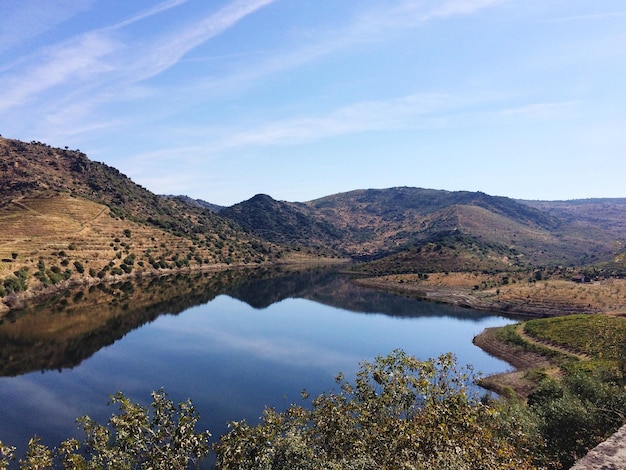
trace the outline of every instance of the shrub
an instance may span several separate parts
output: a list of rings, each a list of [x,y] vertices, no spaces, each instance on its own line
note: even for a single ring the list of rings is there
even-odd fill
[[[100,425],[86,415],[78,420],[79,427],[84,431],[86,437],[83,442],[73,438],[63,441],[58,448],[52,450],[41,444],[38,438],[31,439],[26,457],[20,460],[20,469],[29,470],[44,470],[58,468],[73,470],[92,468],[131,469],[170,469],[183,470],[207,457],[210,451],[209,442],[210,433],[206,432],[197,433],[195,429],[199,416],[190,400],[175,405],[162,390],[152,393],[152,402],[149,408],[133,403],[120,392],[113,396],[110,404],[117,404],[120,412],[110,418],[107,425]],[[9,461],[14,459],[14,447],[4,446],[0,441],[0,469],[7,468]]]
[[[336,378],[341,391],[322,394],[313,400],[310,408],[292,405],[284,413],[266,408],[260,425],[252,427],[244,421],[231,423],[232,430],[216,445],[218,467],[229,470],[246,469],[330,469],[357,468],[361,469],[450,468],[531,469],[534,464],[527,452],[529,440],[524,432],[503,433],[499,409],[469,396],[467,385],[471,377],[466,371],[458,370],[451,354],[422,362],[398,350],[388,356],[376,358],[375,363],[363,362],[353,385],[340,375]]]
[[[80,261],[75,261],[74,264],[74,266],[77,272],[81,274],[84,273],[85,269],[83,265]]]
[[[575,370],[568,373],[563,379],[558,381],[551,378],[543,380],[540,387],[529,397],[529,410],[538,420],[540,432],[546,440],[549,452],[553,460],[568,468],[578,459],[620,427],[625,421],[624,411],[626,407],[626,392],[621,381],[606,380],[602,371],[598,373],[581,372]]]
[[[23,269],[15,272],[15,276],[6,278],[3,283],[4,290],[8,293],[21,292],[25,290],[27,286],[26,279],[26,273]]]

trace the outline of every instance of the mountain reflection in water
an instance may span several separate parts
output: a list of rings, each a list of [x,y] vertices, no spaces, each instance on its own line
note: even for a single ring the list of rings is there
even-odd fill
[[[99,285],[68,293],[0,320],[0,440],[24,451],[30,438],[38,434],[47,446],[56,446],[68,436],[83,437],[74,420],[85,414],[104,424],[114,410],[105,406],[111,394],[119,390],[132,400],[146,404],[151,392],[162,387],[176,403],[191,398],[201,417],[197,428],[210,431],[216,439],[228,430],[227,423],[235,419],[255,423],[265,406],[283,409],[290,403],[300,402],[303,387],[314,396],[332,389],[337,372],[351,377],[361,362],[398,348],[423,359],[451,351],[458,357],[459,365],[472,364],[478,372],[493,373],[507,370],[507,364],[489,356],[472,344],[472,338],[485,328],[511,323],[509,319],[483,312],[417,300],[354,285],[349,278],[331,269],[313,268],[298,271],[284,267],[280,269],[259,268],[153,278],[108,285]]]
[[[48,301],[2,319],[0,325],[0,376],[15,376],[38,370],[51,370],[75,367],[103,347],[112,344],[130,331],[154,320],[161,315],[176,315],[192,307],[208,303],[219,295],[226,295],[244,302],[256,309],[264,309],[287,298],[299,298],[358,313],[373,313],[405,317],[442,316],[441,306],[427,302],[417,302],[413,299],[357,286],[346,276],[325,268],[318,268],[296,271],[288,269],[259,269],[228,270],[216,273],[189,274],[138,280],[114,284],[101,284],[72,292],[68,291]],[[453,307],[446,310],[446,315],[461,319],[477,321],[492,314]]]

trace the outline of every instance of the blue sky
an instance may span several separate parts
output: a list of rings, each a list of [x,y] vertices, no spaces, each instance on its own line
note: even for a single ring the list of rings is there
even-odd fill
[[[7,137],[82,150],[92,159],[115,167],[138,183],[159,194],[184,194],[227,206],[264,192],[279,200],[304,201],[348,190],[399,186],[478,191],[517,198],[550,200],[595,197],[626,197],[626,2],[617,0],[132,0],[1,0],[0,9],[0,133]]]

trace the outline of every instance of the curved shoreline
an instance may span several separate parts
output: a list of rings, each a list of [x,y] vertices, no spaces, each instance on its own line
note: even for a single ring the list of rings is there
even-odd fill
[[[526,350],[519,346],[504,343],[497,338],[498,327],[492,327],[484,330],[473,339],[473,343],[488,354],[504,361],[512,366],[513,370],[495,374],[484,377],[479,380],[479,385],[486,389],[502,395],[509,395],[511,390],[519,397],[525,400],[534,389],[534,384],[524,378],[526,371],[538,367],[550,367],[551,363],[542,355]]]

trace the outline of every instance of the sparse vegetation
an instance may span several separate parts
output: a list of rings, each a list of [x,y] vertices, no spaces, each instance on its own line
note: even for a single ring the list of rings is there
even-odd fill
[[[366,262],[355,269],[371,286],[389,288],[425,298],[478,308],[543,315],[608,312],[626,313],[626,239],[626,199],[568,203],[523,202],[476,193],[399,188],[350,192],[303,203],[285,203],[262,194],[218,214],[182,198],[155,196],[113,168],[92,161],[78,151],[55,149],[38,142],[27,143],[0,138],[0,276],[1,316],[9,309],[19,307],[22,292],[42,293],[88,280],[124,280],[127,276],[225,266],[347,257]],[[525,351],[549,357],[558,371],[534,368],[524,378],[535,388],[520,394],[530,405],[523,411],[428,390],[442,401],[430,403],[438,413],[449,412],[435,405],[454,405],[459,429],[448,429],[423,407],[406,408],[406,396],[418,396],[413,382],[377,381],[373,374],[392,363],[415,376],[417,364],[400,355],[366,365],[355,387],[340,379],[341,391],[316,398],[310,408],[293,407],[284,413],[268,411],[257,429],[240,422],[217,450],[225,469],[250,464],[250,458],[285,466],[301,463],[306,468],[352,466],[365,469],[387,460],[395,465],[439,465],[442,461],[440,436],[424,435],[422,425],[434,426],[451,441],[463,443],[452,462],[460,465],[472,458],[497,458],[485,451],[484,437],[488,435],[502,455],[521,466],[531,465],[528,455],[519,453],[518,442],[504,442],[502,432],[515,432],[511,423],[525,423],[524,435],[515,437],[539,450],[543,438],[548,445],[545,455],[538,450],[533,463],[558,468],[556,462],[569,462],[624,420],[625,329],[621,317],[584,316],[525,324],[522,331],[513,327],[501,330],[500,341]],[[74,460],[75,441],[56,454],[34,441],[24,466],[56,458]],[[409,446],[413,442],[426,442],[432,453],[412,455]],[[126,292],[113,298],[109,304],[124,311],[129,309]],[[61,301],[63,308],[87,298],[82,291]],[[104,429],[88,421],[92,442]],[[100,450],[123,460],[129,458],[106,446]],[[506,385],[499,390],[506,396],[515,397],[515,387]],[[378,432],[374,422],[388,425],[389,434]],[[11,450],[0,445],[0,463]],[[577,275],[594,282],[572,283]],[[402,416],[392,414],[402,399]],[[495,415],[507,416],[508,421],[490,421]],[[558,432],[564,425],[573,432],[564,436]],[[594,215],[601,205],[605,219]],[[121,395],[120,403],[136,411]]]
[[[199,417],[191,401],[174,404],[162,390],[152,394],[152,402],[149,409],[131,401],[118,391],[112,398],[110,403],[119,406],[119,413],[112,416],[106,425],[99,424],[87,416],[78,419],[79,427],[84,431],[85,437],[82,442],[74,438],[67,439],[54,449],[44,446],[36,436],[30,440],[28,452],[19,462],[20,470],[44,470],[56,468],[72,470],[104,468],[119,469],[170,469],[183,470],[205,458],[210,451],[209,442],[210,432],[196,432],[195,428]],[[14,448],[4,445],[0,441],[0,468],[7,468],[10,461],[14,459]]]
[[[566,468],[626,422],[626,370],[624,358],[626,331],[626,318],[602,315],[574,315],[563,317],[532,320],[519,325],[511,325],[498,329],[497,338],[504,348],[511,344],[511,353],[520,358],[527,352],[550,360],[549,365],[539,359],[529,361],[524,367],[523,381],[516,384],[521,395],[527,397],[528,411],[536,420],[540,433],[546,441],[550,459],[560,465],[554,468]],[[502,383],[513,384],[507,381],[507,374],[495,379],[495,385]],[[492,349],[492,353],[502,356],[502,350]],[[529,392],[526,387],[533,384]]]

